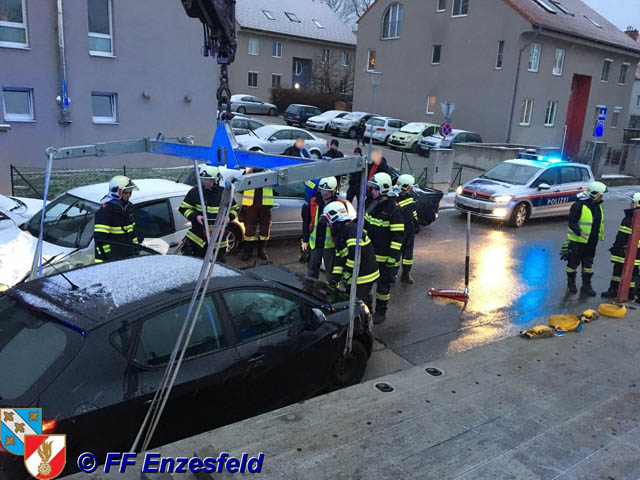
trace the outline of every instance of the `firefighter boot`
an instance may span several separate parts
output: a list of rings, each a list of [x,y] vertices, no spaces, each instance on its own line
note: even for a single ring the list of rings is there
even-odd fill
[[[568,273],[567,276],[567,291],[573,294],[577,293],[576,280],[576,273]]]
[[[245,241],[243,247],[244,245],[244,250],[243,254],[241,258],[242,261],[246,261],[250,260],[253,254],[253,249],[254,247],[253,242],[249,241]]]
[[[593,289],[591,283],[591,281],[593,274],[583,274],[582,279],[581,294],[588,296],[592,296],[592,297],[596,295],[596,293]]]
[[[258,243],[258,248],[257,253],[260,258],[266,262],[269,258],[267,254],[265,249],[266,245],[266,241],[262,240],[261,239]]]
[[[611,281],[609,288],[607,291],[601,293],[601,297],[604,298],[617,298],[618,284],[619,283]]]
[[[401,282],[407,284],[412,285],[414,284],[414,280],[410,272],[410,268],[406,267],[403,267],[402,272],[401,278]]]

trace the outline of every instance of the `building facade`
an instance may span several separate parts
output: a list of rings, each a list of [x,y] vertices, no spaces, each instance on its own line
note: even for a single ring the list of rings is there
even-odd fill
[[[9,165],[28,167],[45,167],[45,147],[91,144],[99,142],[157,136],[158,131],[170,136],[194,135],[197,143],[210,144],[215,128],[217,103],[215,94],[218,72],[216,61],[201,56],[203,39],[200,21],[187,17],[179,1],[173,0],[63,0],[62,11],[66,83],[63,79],[62,56],[59,47],[57,6],[55,1],[23,0],[7,0],[0,3],[0,104],[2,111],[0,134],[0,193],[9,193]],[[56,166],[66,168],[121,166],[166,166],[184,164],[180,159],[147,155],[116,158],[86,159],[59,162]],[[68,109],[65,100],[65,92],[69,99]]]
[[[634,129],[640,129],[640,63],[639,63],[636,71],[634,84],[632,92],[630,106],[630,110],[631,114],[629,124],[629,128]]]
[[[354,109],[370,109],[373,88],[368,69],[383,73],[377,91],[377,112],[413,121],[443,122],[441,102],[454,102],[456,107],[451,118],[454,127],[479,132],[486,142],[527,144],[560,147],[564,143],[566,156],[576,157],[584,141],[592,139],[600,107],[608,109],[602,140],[611,144],[622,143],[624,129],[629,119],[629,100],[633,86],[634,68],[640,57],[640,49],[634,41],[579,0],[377,0],[359,20]]]
[[[236,8],[238,48],[235,61],[230,68],[230,84],[233,92],[251,94],[269,102],[271,88],[298,88],[303,90],[312,89],[318,92],[350,94],[353,90],[356,38],[351,30],[326,3],[319,0],[237,0]]]

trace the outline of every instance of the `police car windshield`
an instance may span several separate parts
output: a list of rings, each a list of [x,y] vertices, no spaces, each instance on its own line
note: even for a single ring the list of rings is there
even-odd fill
[[[516,185],[525,185],[538,173],[543,169],[528,165],[524,165],[516,163],[505,162],[498,165],[481,176],[483,178]]]

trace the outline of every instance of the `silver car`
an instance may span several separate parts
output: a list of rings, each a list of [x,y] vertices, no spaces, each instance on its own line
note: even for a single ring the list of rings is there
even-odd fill
[[[337,110],[330,110],[318,115],[314,116],[310,118],[306,121],[306,126],[310,129],[314,130],[327,132],[328,130],[330,121],[338,118],[342,118],[350,112],[346,112]]]
[[[296,137],[301,136],[305,139],[305,144],[312,156],[318,159],[322,158],[322,153],[328,149],[328,142],[325,140],[299,128],[279,125],[268,125],[257,129],[250,134],[237,136],[236,139],[241,149],[280,155],[290,146],[293,144]]]
[[[276,116],[278,113],[277,107],[273,104],[264,102],[264,101],[257,97],[250,95],[238,94],[240,95],[232,95],[231,100],[231,110],[243,114],[265,114],[271,116]]]
[[[356,138],[361,119],[362,120],[366,121],[370,119],[372,115],[365,112],[352,112],[341,118],[333,119],[329,125],[329,131],[334,135],[340,135],[347,136],[352,139]]]
[[[368,141],[371,137],[374,142],[385,144],[387,143],[392,134],[398,131],[408,123],[406,121],[389,117],[376,116],[369,119],[366,123],[366,129],[364,135],[365,140]]]

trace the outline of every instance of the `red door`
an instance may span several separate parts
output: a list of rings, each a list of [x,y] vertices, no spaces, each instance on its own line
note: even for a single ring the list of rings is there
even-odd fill
[[[567,129],[566,134],[563,156],[574,159],[579,155],[587,109],[592,78],[591,76],[579,75],[576,74],[573,76],[571,97],[569,101],[566,122]]]

